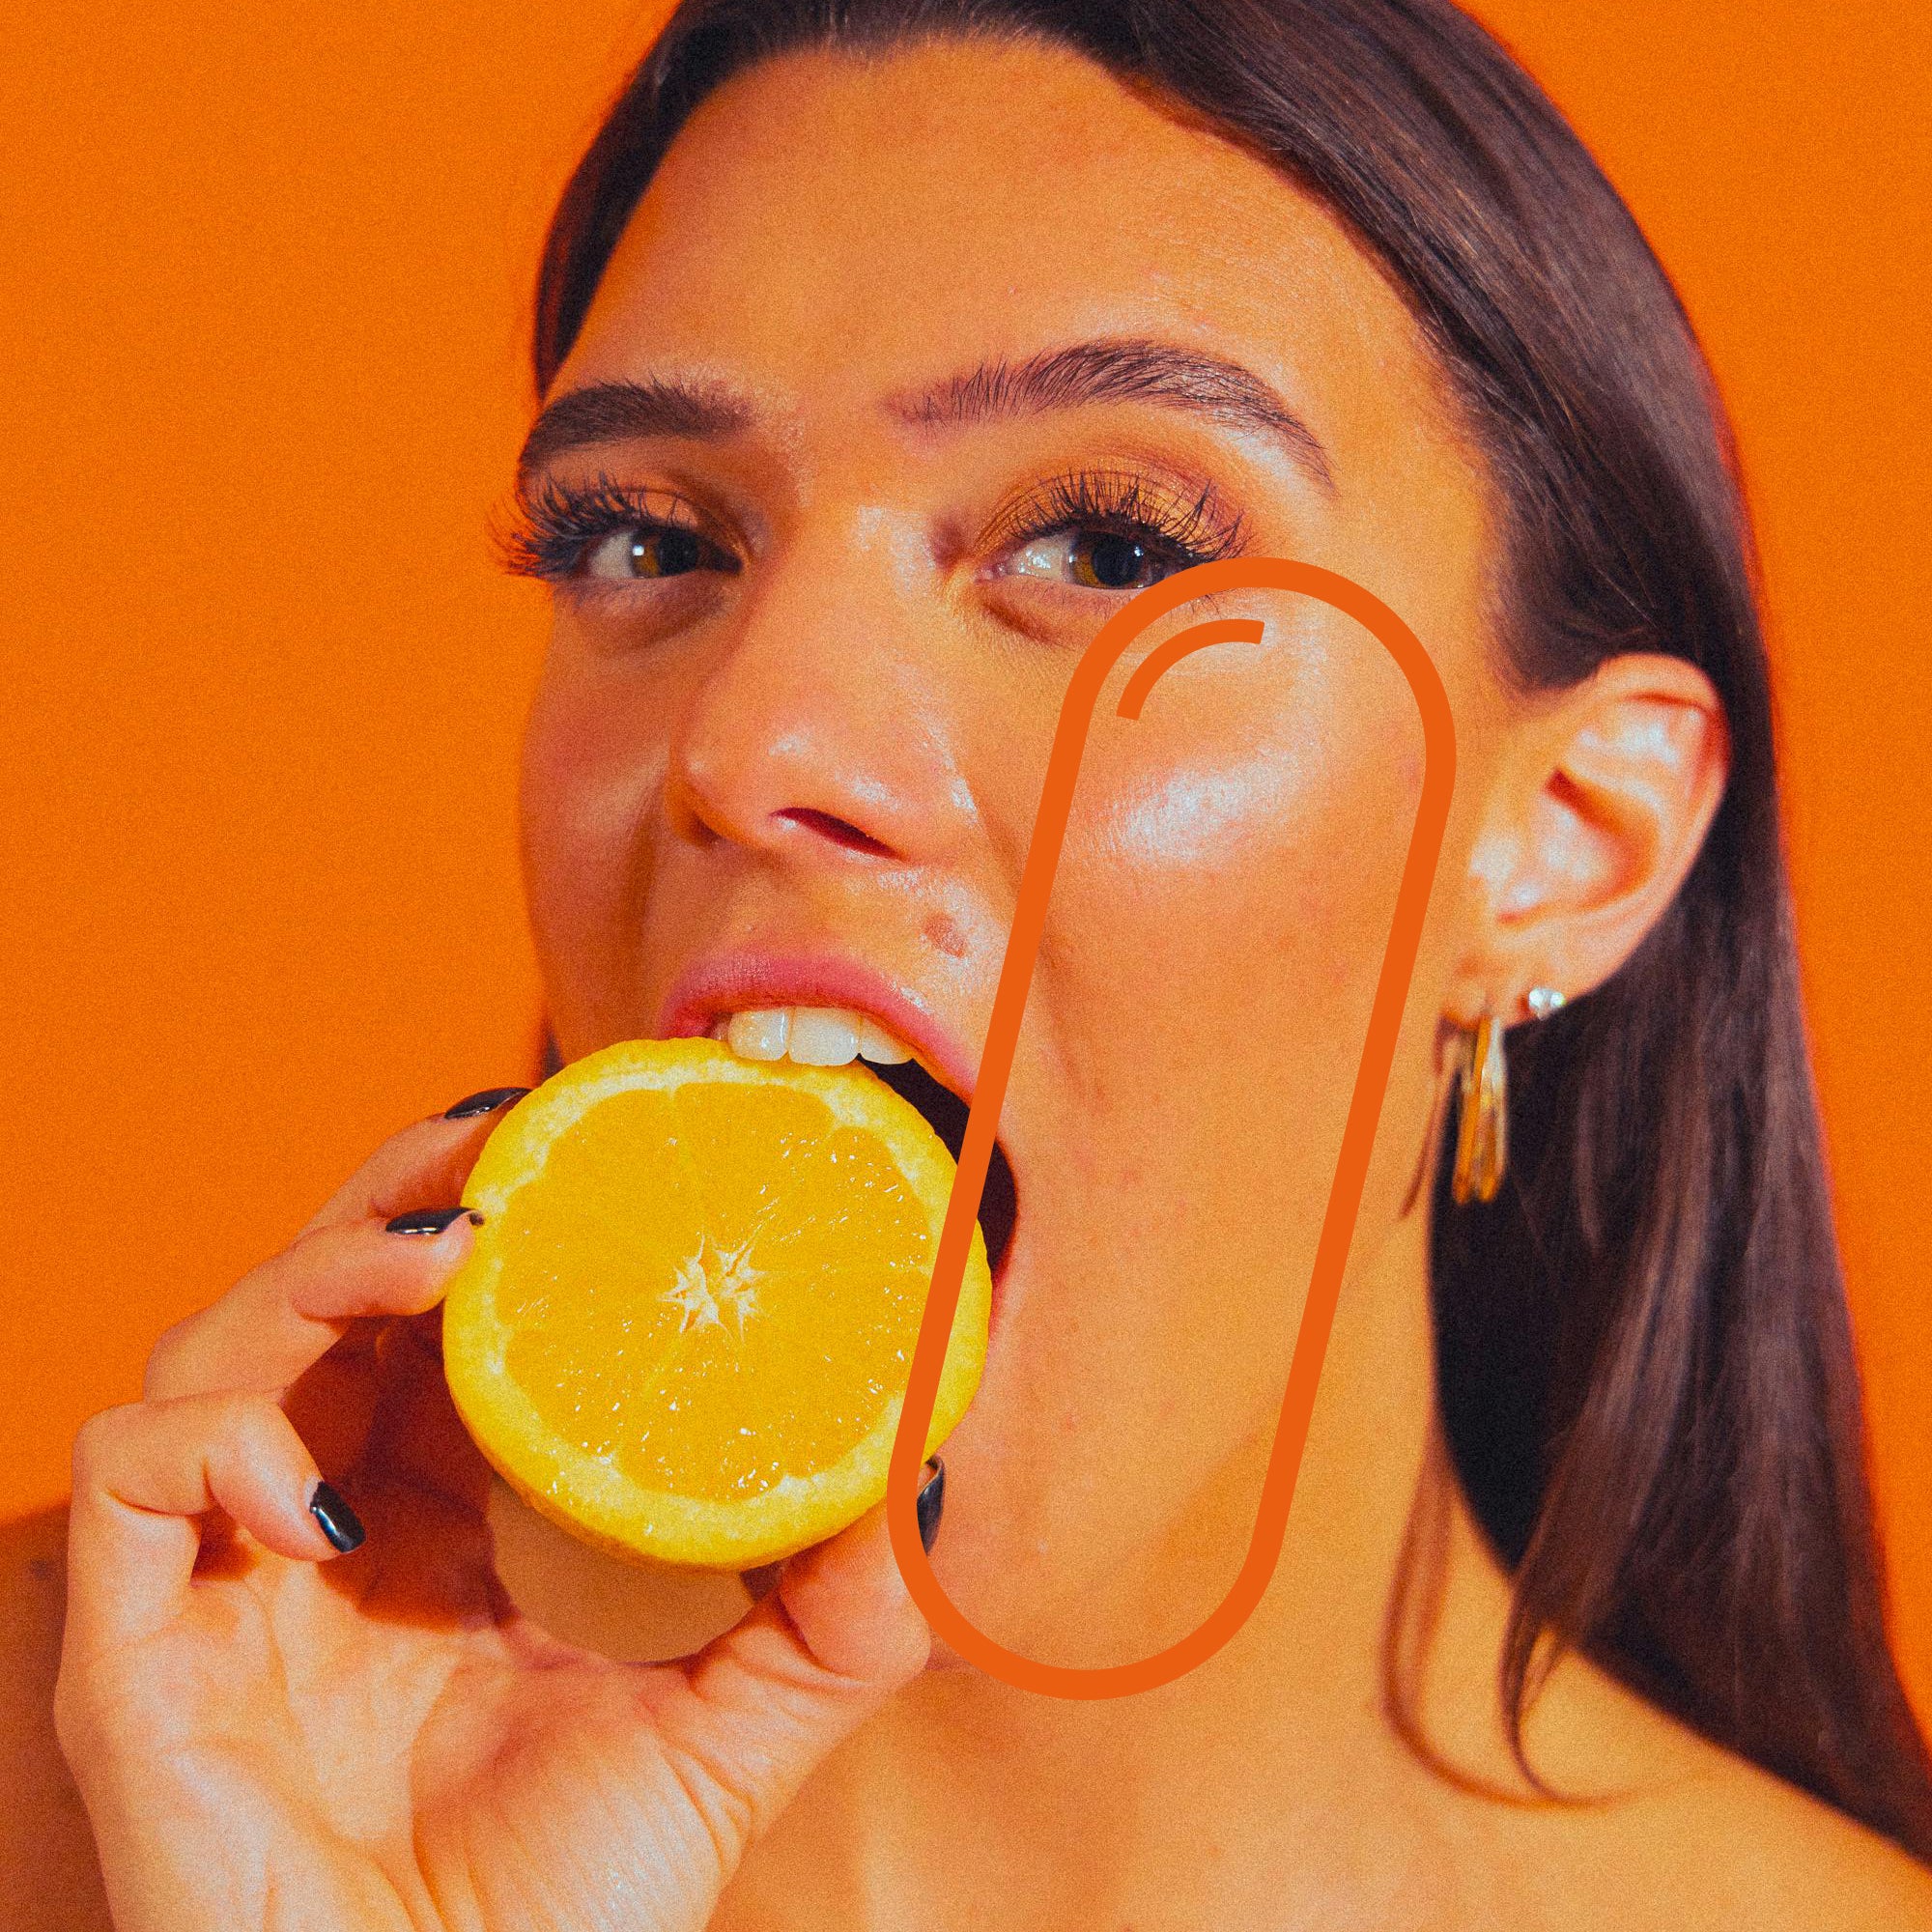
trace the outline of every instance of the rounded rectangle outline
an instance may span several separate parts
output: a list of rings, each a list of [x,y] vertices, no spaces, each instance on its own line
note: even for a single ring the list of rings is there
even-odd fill
[[[1194,565],[1141,591],[1105,622],[1076,666],[1063,701],[889,1466],[887,1519],[894,1555],[909,1592],[933,1632],[965,1662],[1016,1688],[1072,1699],[1109,1698],[1156,1689],[1207,1661],[1239,1630],[1260,1601],[1278,1560],[1448,819],[1457,761],[1453,721],[1442,678],[1414,632],[1380,599],[1339,573],[1293,559],[1244,557]],[[1270,588],[1307,595],[1352,617],[1386,648],[1404,674],[1420,714],[1426,751],[1421,793],[1252,1534],[1243,1563],[1225,1598],[1193,1632],[1151,1656],[1110,1665],[1079,1668],[1031,1660],[988,1637],[951,1601],[917,1533],[916,1496],[927,1432],[1084,749],[1103,683],[1123,651],[1150,625],[1199,596],[1239,588]],[[1116,713],[1136,721],[1152,684],[1181,657],[1218,641],[1261,641],[1262,620],[1230,618],[1203,621],[1163,641],[1129,676]]]

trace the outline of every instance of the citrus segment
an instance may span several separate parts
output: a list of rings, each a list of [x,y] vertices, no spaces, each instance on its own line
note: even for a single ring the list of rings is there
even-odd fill
[[[580,1535],[625,1554],[736,1569],[773,1560],[834,1533],[884,1496],[888,1460],[955,1170],[951,1154],[919,1111],[861,1065],[833,1067],[741,1060],[720,1041],[701,1039],[624,1042],[577,1062],[517,1104],[492,1133],[463,1197],[487,1217],[444,1301],[444,1366],[459,1412],[488,1459],[527,1501]],[[926,1450],[944,1440],[971,1399],[983,1363],[991,1286],[982,1235],[976,1229]]]

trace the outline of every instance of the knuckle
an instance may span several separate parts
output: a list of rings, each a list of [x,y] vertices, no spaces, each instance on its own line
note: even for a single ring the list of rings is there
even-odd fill
[[[300,1301],[299,1286],[319,1273],[326,1272],[340,1242],[343,1227],[335,1221],[321,1219],[302,1229],[282,1251],[258,1266],[247,1278],[264,1297],[294,1306]]]
[[[143,1384],[144,1392],[150,1392],[164,1384],[180,1364],[184,1356],[190,1327],[195,1318],[191,1317],[172,1324],[158,1336],[151,1349],[144,1368]]]
[[[164,1328],[152,1345],[143,1370],[143,1392],[152,1398],[176,1393],[179,1385],[192,1375],[197,1355],[204,1350],[211,1335],[211,1321],[230,1312],[255,1282],[262,1269],[251,1269],[217,1299],[195,1310]]]
[[[341,1294],[345,1280],[366,1267],[368,1232],[358,1219],[324,1218],[304,1229],[287,1248],[258,1272],[257,1292],[276,1308],[309,1316],[329,1316]]]
[[[72,1452],[72,1474],[75,1490],[90,1490],[98,1486],[102,1471],[111,1462],[139,1405],[124,1405],[98,1412],[84,1421],[76,1433]]]
[[[294,1425],[276,1403],[262,1397],[237,1398],[225,1417],[222,1437],[246,1459],[273,1465],[285,1465],[298,1450],[299,1439]]]
[[[232,1445],[254,1446],[285,1420],[275,1402],[266,1397],[244,1391],[222,1391],[153,1399],[135,1406],[135,1414],[173,1426],[171,1433],[184,1432],[208,1450]]]
[[[312,1260],[319,1251],[326,1254],[340,1236],[341,1225],[333,1220],[319,1220],[310,1223],[298,1233],[285,1249],[267,1265],[273,1265],[298,1258],[304,1261]]]
[[[303,1227],[298,1240],[367,1215],[370,1203],[385,1200],[443,1144],[444,1136],[434,1131],[440,1117],[430,1117],[400,1128],[384,1140],[343,1182]]]
[[[270,1436],[283,1418],[278,1406],[263,1396],[238,1391],[224,1391],[200,1400],[206,1419],[206,1433],[210,1437],[235,1441],[253,1446]]]

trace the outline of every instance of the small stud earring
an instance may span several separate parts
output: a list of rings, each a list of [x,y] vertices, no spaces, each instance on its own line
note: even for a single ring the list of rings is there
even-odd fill
[[[1526,1003],[1533,1017],[1540,1021],[1547,1019],[1567,1005],[1567,996],[1554,988],[1544,986],[1534,986],[1526,993]]]

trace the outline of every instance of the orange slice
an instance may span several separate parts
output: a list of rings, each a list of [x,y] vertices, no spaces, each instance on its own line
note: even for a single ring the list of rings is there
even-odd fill
[[[575,1063],[516,1104],[489,1137],[463,1198],[487,1217],[444,1299],[444,1370],[458,1409],[484,1455],[527,1502],[580,1536],[622,1555],[737,1570],[778,1559],[838,1531],[879,1501],[955,1167],[952,1155],[919,1111],[859,1063],[835,1068],[741,1060],[721,1040],[622,1042]],[[982,1234],[976,1228],[927,1442],[929,1455],[963,1415],[983,1368],[991,1285]]]

